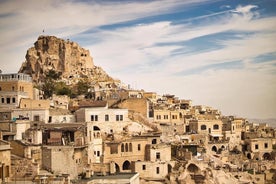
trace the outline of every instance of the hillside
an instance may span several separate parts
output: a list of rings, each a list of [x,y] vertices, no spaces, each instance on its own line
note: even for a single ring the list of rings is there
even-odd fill
[[[102,68],[94,65],[93,59],[90,55],[90,51],[81,47],[76,43],[68,40],[64,40],[53,36],[39,36],[33,47],[28,49],[25,57],[26,59],[19,70],[19,73],[24,73],[28,74],[32,76],[34,82],[37,84],[45,82],[46,75],[50,71],[54,71],[59,74],[60,79],[67,84],[74,85],[79,81],[83,79],[88,79],[88,81],[96,83],[97,82],[103,82],[103,81],[112,83],[114,82],[113,78],[108,75]]]

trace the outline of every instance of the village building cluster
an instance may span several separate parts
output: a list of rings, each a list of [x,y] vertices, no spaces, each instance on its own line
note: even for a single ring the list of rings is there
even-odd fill
[[[276,130],[266,124],[255,124],[243,118],[232,116],[223,116],[219,110],[203,105],[193,106],[191,100],[180,99],[172,95],[158,95],[157,93],[120,87],[111,90],[109,85],[102,85],[95,95],[95,100],[84,99],[80,96],[74,100],[64,96],[53,95],[51,99],[43,99],[43,92],[35,88],[31,76],[22,73],[0,74],[0,183],[14,183],[18,182],[63,184],[78,183],[94,184],[99,183],[127,183],[131,184],[162,183],[208,183],[276,183]]]

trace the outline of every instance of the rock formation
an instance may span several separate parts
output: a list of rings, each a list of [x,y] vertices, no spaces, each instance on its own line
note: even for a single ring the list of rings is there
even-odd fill
[[[90,81],[98,82],[101,81],[113,82],[113,79],[107,75],[105,71],[101,68],[94,65],[93,60],[91,56],[89,51],[79,46],[77,43],[66,40],[61,39],[54,36],[39,36],[38,40],[34,43],[34,47],[29,48],[26,55],[26,61],[22,65],[18,73],[25,73],[31,75],[35,83],[43,83],[45,78],[46,73],[51,70],[61,74],[61,80],[69,84],[75,84],[81,79],[87,78]]]

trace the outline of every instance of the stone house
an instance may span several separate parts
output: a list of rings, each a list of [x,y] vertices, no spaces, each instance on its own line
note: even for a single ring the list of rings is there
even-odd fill
[[[0,183],[6,183],[10,181],[11,177],[11,148],[9,143],[5,141],[1,140],[0,141]]]
[[[1,107],[8,108],[13,108],[18,107],[21,99],[24,98],[29,98],[33,99],[34,97],[34,91],[33,87],[32,78],[28,75],[20,73],[16,73],[14,74],[0,74],[0,94],[1,102],[0,100]]]
[[[152,116],[150,112],[152,111],[150,103],[150,101],[145,98],[129,98],[121,101],[117,106],[120,108],[125,109],[129,109],[127,110],[137,112],[141,114],[146,118],[151,118]]]
[[[271,160],[276,159],[272,157],[273,147],[273,139],[271,138],[256,138],[252,139],[248,139],[244,141],[243,150],[248,159],[259,160]]]
[[[245,131],[245,126],[246,120],[243,118],[238,118],[233,116],[230,116],[226,117],[222,117],[222,123],[223,121],[222,130],[224,137],[224,139],[229,141],[229,149],[231,150],[238,147],[240,150],[240,142]]]
[[[14,121],[12,121],[12,110],[6,109],[0,109],[0,139],[6,140],[6,141],[10,140],[14,140],[16,133],[16,127]]]
[[[103,144],[104,150],[103,163],[108,165],[112,162],[114,163],[114,172],[130,172],[134,169],[132,163],[138,161],[145,161],[148,154],[150,154],[150,152],[146,150],[147,145],[153,144],[155,145],[160,143],[160,135],[162,134],[155,134],[151,133],[153,134],[148,134],[134,135],[130,137],[125,136],[118,138],[111,136],[111,139],[106,139]],[[105,168],[108,172],[113,166],[112,166]],[[111,171],[113,170],[112,168]]]
[[[81,108],[75,112],[77,122],[92,122],[100,128],[101,132],[110,133],[122,132],[124,127],[131,123],[130,119],[128,117],[128,109],[111,109],[106,106],[104,107],[87,107]]]
[[[87,129],[84,123],[79,123],[77,124],[47,124],[43,126],[44,131],[43,134],[42,159],[42,168],[51,171],[62,174],[69,174],[71,178],[76,178],[84,173],[85,173],[86,169],[90,170],[90,164],[92,160],[93,155],[89,154],[89,150],[91,150],[90,145],[89,139],[87,139]]]
[[[158,143],[156,144],[147,144],[145,150],[145,160],[137,161],[133,162],[132,172],[133,171],[137,172],[141,175],[140,176],[142,179],[158,181],[164,181],[169,172],[171,172],[173,162],[171,162],[171,146],[163,143]]]
[[[39,170],[42,163],[42,158],[41,145],[38,145],[32,144],[28,142],[20,140],[13,140],[15,141],[11,141],[11,148],[12,148],[11,152],[13,156],[12,159],[12,172],[13,178],[19,178],[17,179],[23,178],[29,180],[30,180],[35,176],[37,175]]]
[[[69,110],[65,109],[60,109],[54,108],[56,109],[50,109],[49,112],[49,116],[47,124],[48,123],[72,123],[76,122],[75,114],[74,116]]]
[[[112,162],[114,163],[115,171],[116,173],[123,172],[131,172],[131,162],[140,161],[144,161],[145,159],[146,145],[148,144],[148,140],[146,139],[136,137],[132,139],[132,138],[121,140],[112,140],[108,141],[108,140],[104,142],[104,152],[103,163],[109,164]]]
[[[202,134],[209,135],[209,140],[211,141],[215,140],[213,141],[221,140],[223,136],[222,133],[222,121],[220,120],[191,120],[189,123],[189,128],[191,132],[195,132],[199,134]]]

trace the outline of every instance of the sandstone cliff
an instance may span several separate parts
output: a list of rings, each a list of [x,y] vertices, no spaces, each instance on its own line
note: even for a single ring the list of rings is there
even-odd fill
[[[113,79],[101,68],[94,65],[93,60],[91,56],[89,51],[79,46],[77,43],[66,40],[61,39],[54,36],[39,36],[38,40],[34,43],[34,47],[31,47],[27,52],[25,61],[20,68],[19,73],[25,73],[31,75],[35,83],[43,83],[45,78],[45,74],[50,70],[54,70],[56,72],[61,74],[61,80],[68,84],[73,85],[77,83],[81,79],[85,78],[92,82],[103,82],[103,81],[112,83]]]

